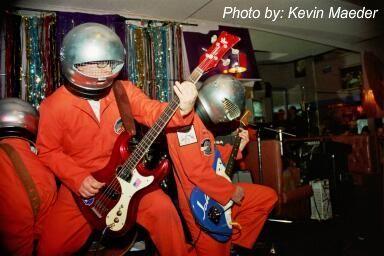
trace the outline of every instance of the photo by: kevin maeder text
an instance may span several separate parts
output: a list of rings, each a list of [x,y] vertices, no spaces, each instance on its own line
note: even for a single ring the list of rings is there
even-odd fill
[[[336,7],[320,8],[316,7],[310,8],[303,8],[296,6],[291,6],[282,10],[277,8],[273,9],[267,6],[263,9],[258,9],[251,7],[245,9],[241,9],[234,7],[226,6],[223,10],[223,19],[270,19],[273,21],[280,19],[345,19],[374,19],[378,17],[378,14],[382,12],[377,9],[369,9],[365,7],[354,9],[348,9],[340,7]]]
[[[340,7],[331,7],[327,10],[315,8],[313,9],[301,9],[298,7],[290,7],[287,18],[290,19],[297,19],[316,18],[320,19],[324,18],[335,19],[373,19],[377,17],[379,10],[377,9],[368,9],[365,7],[358,9],[344,9]]]

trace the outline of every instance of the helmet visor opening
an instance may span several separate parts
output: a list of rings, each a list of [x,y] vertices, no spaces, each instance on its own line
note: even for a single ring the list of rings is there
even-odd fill
[[[226,98],[225,97],[223,101],[222,101],[224,108],[225,114],[229,121],[231,121],[239,117],[241,114],[240,108],[230,100]]]
[[[96,78],[97,79],[101,79],[112,76],[120,71],[124,63],[122,61],[110,60],[105,60],[101,61],[93,61],[74,64],[75,69],[80,73],[88,77]]]

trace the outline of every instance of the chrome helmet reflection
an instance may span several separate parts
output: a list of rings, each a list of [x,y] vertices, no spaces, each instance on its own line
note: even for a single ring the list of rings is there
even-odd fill
[[[125,51],[122,42],[115,32],[106,26],[96,23],[85,23],[75,27],[65,35],[60,52],[61,66],[63,74],[69,82],[67,88],[74,94],[85,98],[96,99],[104,97],[108,92],[115,78],[121,70],[124,64]]]
[[[28,103],[20,99],[16,98],[8,98],[0,100],[0,138],[9,137],[17,137],[25,139],[34,142],[36,138],[38,125],[39,116],[38,113],[34,107]]]
[[[215,124],[223,123],[232,121],[240,116],[244,109],[245,105],[245,91],[240,81],[230,75],[221,75],[215,75],[207,79],[203,84],[199,92],[196,109],[197,112],[204,122],[209,122]]]

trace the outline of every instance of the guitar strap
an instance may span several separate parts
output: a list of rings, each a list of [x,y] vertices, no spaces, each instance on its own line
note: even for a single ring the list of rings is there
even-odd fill
[[[129,132],[133,135],[135,135],[136,134],[136,130],[134,121],[128,96],[127,95],[123,84],[120,80],[116,80],[112,86],[114,94],[119,111],[125,130]]]
[[[25,166],[21,158],[15,149],[11,145],[4,143],[0,143],[0,148],[7,154],[13,165],[16,173],[23,185],[27,193],[32,209],[35,220],[39,212],[40,204],[40,198],[33,180]]]

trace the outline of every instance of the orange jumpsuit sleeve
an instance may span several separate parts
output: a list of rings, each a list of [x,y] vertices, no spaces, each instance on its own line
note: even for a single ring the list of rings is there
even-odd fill
[[[91,174],[85,169],[80,167],[71,157],[63,152],[62,143],[61,142],[65,132],[60,123],[60,118],[63,114],[59,109],[55,109],[55,104],[47,104],[48,99],[43,101],[39,109],[40,115],[38,132],[37,143],[37,147],[39,151],[38,155],[40,160],[51,169],[51,170],[60,180],[74,192],[77,193],[84,178]]]
[[[196,186],[200,188],[203,192],[216,201],[223,205],[225,205],[230,199],[235,190],[235,186],[230,182],[223,177],[216,174],[212,167],[206,159],[202,155],[199,145],[195,144],[190,147],[186,155],[186,151],[182,151],[180,155],[181,159],[181,164],[186,171],[186,175],[191,182]]]
[[[150,127],[154,124],[168,104],[166,103],[162,103],[156,100],[151,99],[146,95],[138,88],[128,81],[122,81],[125,87],[130,103],[132,109],[132,113],[134,117],[138,122]],[[178,108],[176,112],[167,125],[167,128],[180,127],[192,124],[194,113],[193,109],[188,115],[182,116]]]

